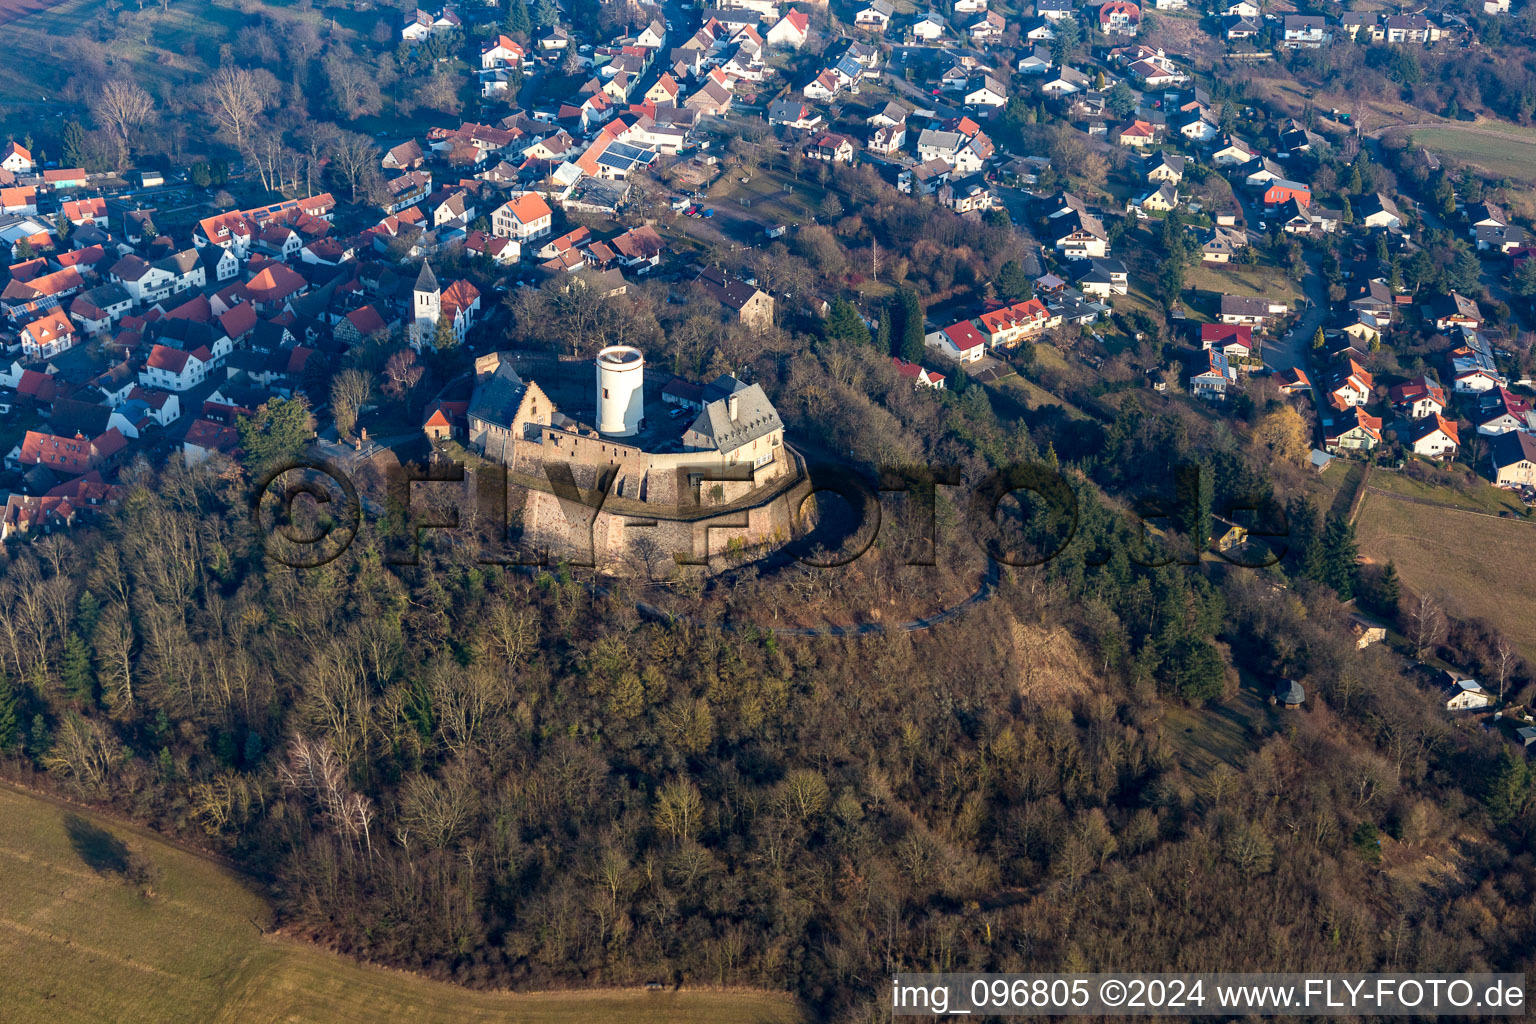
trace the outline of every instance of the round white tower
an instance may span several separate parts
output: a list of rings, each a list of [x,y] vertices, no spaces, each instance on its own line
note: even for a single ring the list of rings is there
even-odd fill
[[[610,346],[598,352],[596,366],[597,388],[597,429],[602,434],[620,437],[632,436],[641,429],[644,412],[643,380],[644,376],[644,356],[640,350],[629,346]]]

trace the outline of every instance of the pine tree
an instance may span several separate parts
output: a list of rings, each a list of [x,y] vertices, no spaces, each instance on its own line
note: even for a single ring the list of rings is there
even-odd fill
[[[1210,545],[1213,495],[1213,472],[1210,466],[1202,461],[1177,467],[1175,482],[1178,521],[1198,552]]]
[[[1499,757],[1485,784],[1484,799],[1493,822],[1498,825],[1506,825],[1518,818],[1525,809],[1530,796],[1530,772],[1523,753],[1517,754],[1512,746],[1506,743],[1501,745]]]
[[[1343,516],[1329,516],[1322,538],[1323,570],[1322,582],[1337,592],[1341,599],[1349,600],[1354,594],[1357,571],[1358,555],[1353,528]]]
[[[1000,268],[996,283],[998,297],[1015,301],[1024,299],[1032,292],[1031,284],[1021,265],[1015,260],[1009,260]]]
[[[1401,587],[1399,578],[1393,562],[1389,561],[1383,571],[1377,583],[1374,600],[1377,609],[1384,612],[1396,614],[1401,597]]]
[[[8,752],[15,749],[21,735],[19,718],[18,697],[16,689],[9,679],[0,678],[0,752]]]
[[[83,639],[90,640],[94,635],[95,629],[101,613],[101,603],[88,588],[82,592],[77,602],[76,617],[76,626]]]
[[[504,23],[506,31],[510,33],[528,35],[531,30],[531,21],[525,0],[509,0]]]
[[[840,297],[833,299],[825,325],[826,337],[854,343],[861,345],[868,344],[870,336],[868,329],[861,315],[852,303]]]
[[[1326,336],[1322,327],[1318,327],[1314,334],[1312,341],[1312,347],[1314,351],[1320,351],[1326,346]]]
[[[453,329],[453,319],[446,314],[440,315],[435,326],[433,341],[434,348],[440,352],[447,351],[453,348],[459,343]]]
[[[921,362],[924,352],[924,311],[916,292],[910,289],[903,289],[900,295],[902,305],[901,314],[901,357],[910,362]]]
[[[1352,225],[1354,222],[1354,215],[1352,205],[1347,194],[1342,200],[1341,222],[1347,225]]]
[[[72,699],[78,701],[89,701],[93,698],[95,681],[88,648],[78,633],[71,631],[67,638],[61,668],[61,680],[66,694]]]
[[[876,344],[878,351],[885,354],[893,354],[891,313],[888,307],[881,310],[877,331]]]
[[[63,151],[65,163],[73,167],[85,167],[86,143],[86,132],[80,121],[72,120],[65,125],[63,140]]]

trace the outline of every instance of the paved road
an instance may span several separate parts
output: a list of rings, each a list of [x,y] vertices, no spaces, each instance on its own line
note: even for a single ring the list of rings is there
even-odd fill
[[[1326,321],[1329,311],[1327,285],[1321,273],[1321,256],[1309,251],[1306,255],[1307,271],[1302,283],[1304,292],[1310,304],[1287,334],[1264,345],[1263,354],[1265,366],[1272,371],[1278,372],[1298,367],[1307,368],[1311,343],[1316,331]]]

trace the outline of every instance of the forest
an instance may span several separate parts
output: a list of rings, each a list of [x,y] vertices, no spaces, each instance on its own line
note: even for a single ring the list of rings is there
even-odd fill
[[[270,562],[246,515],[255,465],[221,461],[133,470],[129,497],[96,527],[9,550],[0,583],[1,738],[8,775],[115,809],[231,858],[264,882],[288,928],[357,955],[480,987],[607,986],[655,981],[788,988],[821,1020],[877,1020],[882,979],[894,970],[1161,969],[1522,970],[1530,956],[1532,796],[1524,761],[1492,736],[1453,727],[1405,658],[1383,645],[1357,650],[1341,598],[1393,614],[1406,599],[1388,573],[1360,573],[1349,527],[1297,495],[1268,448],[1181,407],[1124,395],[1114,422],[1064,429],[995,411],[984,387],[932,397],[898,382],[875,341],[791,332],[752,364],[796,435],[824,437],[869,459],[918,453],[977,475],[1013,461],[1054,464],[1077,494],[1074,541],[1042,566],[1003,570],[991,599],[926,633],[785,637],[762,625],[761,609],[811,601],[844,612],[943,589],[943,574],[974,571],[976,550],[954,530],[934,566],[919,566],[895,539],[806,587],[794,566],[658,584],[638,572],[597,581],[563,566],[528,574],[478,563],[472,548],[429,534],[418,567],[389,567],[371,539],[316,570]],[[1285,558],[1266,570],[1152,556],[1131,512],[1139,501],[1166,505],[1165,547],[1190,552],[1209,537],[1211,510],[1239,500],[1286,524]],[[1305,709],[1254,715],[1244,746],[1211,765],[1190,759],[1187,743],[1223,702],[1289,677],[1305,683]],[[1465,624],[1438,639],[1470,667],[1493,669],[1487,641]],[[1018,506],[1020,536],[1049,534],[1048,507]],[[637,613],[639,596],[684,613],[660,620]],[[1515,664],[1511,691],[1530,690],[1529,669]],[[964,514],[941,502],[941,523]]]

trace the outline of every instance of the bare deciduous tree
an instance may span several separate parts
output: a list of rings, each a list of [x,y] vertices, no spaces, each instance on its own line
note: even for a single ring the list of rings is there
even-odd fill
[[[1437,601],[1426,595],[1419,595],[1410,604],[1408,618],[1408,636],[1414,646],[1415,658],[1422,661],[1445,636],[1446,618]]]
[[[360,133],[343,131],[337,134],[331,142],[328,152],[332,167],[349,188],[353,202],[358,201],[360,189],[367,180],[369,172],[374,168],[377,160],[377,148],[370,138]]]
[[[131,133],[154,121],[157,115],[154,99],[142,88],[130,80],[116,79],[106,83],[91,104],[91,112],[96,121],[111,134],[117,146],[119,169],[127,164]]]
[[[246,143],[275,94],[275,81],[269,73],[253,71],[224,64],[208,81],[205,92],[205,103],[209,112],[221,129],[225,131],[238,149],[244,150]]]

